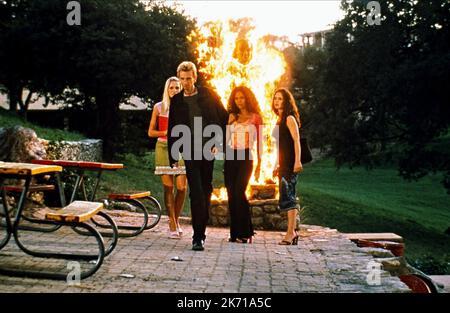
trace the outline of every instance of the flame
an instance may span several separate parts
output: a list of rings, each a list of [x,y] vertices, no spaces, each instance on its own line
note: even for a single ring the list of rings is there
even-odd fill
[[[227,189],[224,187],[219,188],[221,189],[215,190],[214,190],[211,196],[211,200],[214,201],[223,200],[227,200]]]
[[[277,178],[271,176],[276,161],[277,153],[271,134],[277,119],[271,108],[272,96],[287,68],[287,64],[281,51],[267,40],[267,36],[260,34],[252,24],[252,19],[244,18],[245,19],[210,22],[203,24],[198,30],[191,33],[187,38],[196,45],[196,53],[200,71],[221,98],[222,103],[226,106],[233,88],[240,85],[246,86],[252,90],[258,100],[262,114],[264,126],[263,131],[263,148],[261,170],[259,179],[257,181],[253,172],[249,185],[258,185],[277,182]],[[226,199],[226,189],[224,193],[225,197],[221,199]],[[255,168],[257,162],[253,162]],[[246,194],[249,195],[249,188]]]

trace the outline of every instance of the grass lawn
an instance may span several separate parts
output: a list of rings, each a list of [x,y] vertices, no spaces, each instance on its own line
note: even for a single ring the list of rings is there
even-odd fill
[[[75,141],[79,140],[86,139],[83,135],[78,133],[72,132],[68,132],[63,130],[51,128],[42,127],[27,121],[23,119],[16,114],[12,113],[7,110],[0,108],[0,127],[12,127],[18,125],[24,127],[33,129],[36,133],[38,137],[43,139],[50,140],[61,141],[59,140]]]
[[[332,161],[324,160],[306,166],[299,180],[298,191],[304,211],[304,223],[322,225],[335,228],[342,232],[393,232],[405,238],[406,254],[410,260],[424,258],[430,255],[442,261],[450,259],[450,236],[444,233],[450,225],[450,211],[448,206],[450,197],[440,183],[442,177],[438,175],[428,176],[417,182],[408,182],[399,177],[396,170],[391,168],[377,169],[370,171],[360,168],[336,170]]]

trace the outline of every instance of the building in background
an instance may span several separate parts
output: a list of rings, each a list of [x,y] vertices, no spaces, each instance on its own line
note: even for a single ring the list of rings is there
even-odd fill
[[[302,48],[311,47],[315,47],[321,49],[323,49],[325,45],[326,37],[327,34],[333,30],[331,29],[327,30],[325,30],[313,32],[305,33],[299,35],[301,39],[301,44]]]

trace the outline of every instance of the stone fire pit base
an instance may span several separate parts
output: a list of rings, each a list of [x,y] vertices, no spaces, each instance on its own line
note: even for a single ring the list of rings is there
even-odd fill
[[[266,200],[250,200],[250,207],[254,229],[265,230],[280,230],[285,231],[287,227],[287,212],[280,212],[277,199],[268,199]],[[228,227],[229,225],[229,219],[228,200],[211,200],[209,226]],[[299,217],[297,223],[297,229],[300,222]]]

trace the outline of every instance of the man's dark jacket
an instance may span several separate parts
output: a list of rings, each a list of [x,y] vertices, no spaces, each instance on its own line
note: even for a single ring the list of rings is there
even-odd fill
[[[223,136],[225,136],[225,129],[228,119],[228,113],[222,104],[218,95],[211,89],[204,87],[197,87],[198,93],[198,104],[201,110],[202,124],[202,129],[209,125],[217,125],[221,127],[223,132]],[[169,113],[168,138],[168,149],[170,164],[173,165],[177,160],[172,157],[171,153],[172,146],[178,138],[171,136],[173,127],[177,125],[186,125],[191,128],[192,134],[195,130],[190,126],[189,105],[184,102],[184,95],[183,91],[172,97]],[[201,138],[197,138],[197,140],[201,140]],[[192,146],[193,148],[193,142],[191,142]],[[223,140],[219,143],[222,144]]]

